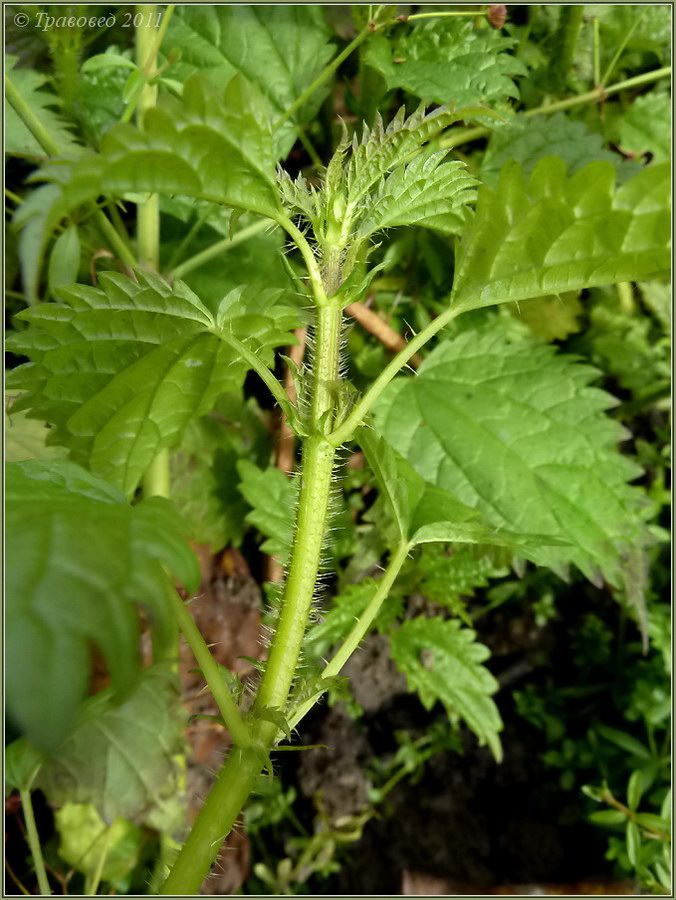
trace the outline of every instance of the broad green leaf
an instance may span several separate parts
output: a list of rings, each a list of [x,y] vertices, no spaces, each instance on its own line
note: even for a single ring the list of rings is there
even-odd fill
[[[139,827],[122,818],[118,818],[109,825],[105,823],[93,805],[68,802],[54,813],[54,824],[59,837],[58,854],[70,867],[88,876],[94,875],[104,858],[100,879],[115,886],[132,871],[137,863],[143,835]]]
[[[66,803],[93,804],[104,822],[112,823],[121,816],[138,824],[147,822],[169,805],[178,788],[179,770],[174,756],[183,749],[184,714],[180,705],[178,681],[169,664],[165,663],[145,671],[136,688],[121,704],[115,704],[109,691],[104,691],[91,698],[83,705],[75,728],[40,770],[37,783],[52,804],[59,806]]]
[[[382,75],[389,89],[401,88],[429,103],[452,104],[456,107],[479,103],[491,106],[519,96],[513,77],[527,73],[523,64],[508,52],[516,42],[491,28],[475,29],[472,22],[462,19],[446,19],[416,25],[399,37],[386,37],[381,34],[374,35],[369,41],[364,55],[366,62]]]
[[[262,470],[248,460],[243,459],[236,463],[240,478],[239,490],[252,509],[246,516],[246,521],[253,525],[266,539],[261,547],[263,552],[276,558],[282,563],[286,563],[290,553],[293,530],[294,512],[298,503],[298,484],[279,469],[272,466]]]
[[[550,156],[539,161],[527,182],[518,163],[510,162],[503,167],[496,191],[485,185],[479,191],[475,216],[469,220],[462,236],[451,301],[460,311],[625,281],[650,278],[670,270],[669,165],[663,164],[647,167],[619,187],[615,186],[616,170],[607,162],[592,163],[568,178],[564,161]]]
[[[58,97],[44,89],[48,79],[45,75],[30,69],[17,67],[18,57],[8,54],[5,59],[6,65],[6,75],[37,119],[65,156],[72,156],[82,152],[68,126],[67,121],[54,110],[61,104]],[[39,144],[7,100],[5,100],[5,152],[9,154],[34,159],[44,159],[46,155],[44,148]]]
[[[654,162],[662,162],[670,159],[672,138],[671,113],[672,106],[670,96],[666,93],[652,93],[638,97],[632,102],[619,124],[619,139],[621,148],[626,152],[641,154],[650,153]]]
[[[169,593],[171,588],[164,566],[192,590],[200,583],[197,562],[183,539],[177,518],[168,501],[155,497],[130,508],[116,489],[69,461],[9,463],[6,468],[7,490],[7,665],[12,674],[7,686],[7,706],[13,720],[39,749],[53,750],[70,728],[77,706],[86,694],[90,676],[91,644],[97,645],[106,661],[114,688],[120,695],[132,689],[139,673],[139,636],[138,605],[143,608],[152,629],[156,657],[166,653],[174,641],[175,627]]]
[[[468,330],[440,345],[426,360],[415,379],[398,378],[376,408],[376,428],[427,482],[452,493],[462,502],[480,511],[490,525],[524,534],[550,535],[568,543],[567,547],[523,544],[523,555],[564,573],[566,563],[573,563],[595,583],[601,575],[616,587],[632,584],[639,564],[636,558],[647,539],[638,509],[641,494],[626,483],[640,475],[640,468],[617,452],[617,443],[627,436],[621,426],[603,414],[615,402],[608,394],[588,386],[596,371],[555,353],[551,347],[527,338],[510,342],[500,332]]]
[[[171,77],[183,80],[196,70],[204,72],[214,84],[221,85],[239,72],[256,85],[268,102],[273,121],[280,117],[315,79],[332,58],[335,49],[329,42],[332,35],[321,6],[179,6],[170,23],[164,42],[166,50],[180,47],[181,59],[170,68]],[[296,140],[295,124],[313,121],[326,95],[326,89],[316,92],[291,120],[281,127],[275,136],[278,155],[284,158]]]
[[[477,510],[461,502],[450,492],[427,482],[403,456],[392,449],[383,438],[378,438],[364,428],[359,435],[359,442],[374,473],[380,489],[389,501],[398,530],[397,541],[407,541],[412,545],[439,542],[480,544],[520,547],[522,543],[534,546],[544,542],[539,535],[518,535],[492,527]]]
[[[9,795],[13,790],[23,791],[32,789],[36,777],[44,761],[43,755],[28,741],[22,737],[12,742],[5,750],[5,796]]]
[[[411,689],[417,691],[425,707],[430,710],[436,701],[442,702],[453,722],[464,721],[479,739],[481,744],[488,744],[498,763],[502,758],[502,750],[499,736],[502,726],[500,715],[491,695],[497,691],[498,685],[494,677],[482,664],[490,655],[488,649],[477,641],[475,632],[462,626],[457,620],[418,617],[406,621],[390,635],[393,660],[406,677]]]
[[[481,180],[493,187],[497,183],[502,166],[509,160],[517,160],[526,175],[530,175],[534,167],[543,157],[554,156],[564,159],[571,175],[593,161],[608,161],[619,165],[621,158],[604,147],[601,136],[588,130],[583,122],[573,120],[564,111],[548,116],[536,116],[529,118],[519,115],[515,116],[505,125],[493,131],[481,163]]]
[[[226,87],[212,85],[204,76],[194,75],[185,83],[182,100],[165,95],[157,107],[147,111],[141,130],[130,124],[115,125],[102,137],[99,154],[89,154],[70,167],[45,166],[40,177],[62,184],[62,194],[51,210],[49,223],[52,228],[75,207],[101,196],[120,196],[130,193],[176,194],[246,210],[274,218],[279,211],[271,130],[260,100],[240,77],[233,78]]]
[[[81,250],[78,229],[76,225],[69,225],[56,240],[51,252],[47,275],[47,282],[50,295],[55,296],[55,289],[63,285],[70,284],[77,282],[80,265]]]
[[[273,362],[272,348],[294,342],[289,332],[298,324],[294,308],[282,304],[281,292],[239,288],[225,295],[214,316],[186,286],[178,281],[171,287],[154,275],[138,273],[138,283],[119,274],[107,273],[100,276],[100,289],[78,285],[58,291],[63,302],[46,304],[19,314],[31,327],[12,336],[7,345],[32,361],[11,372],[7,384],[25,392],[15,409],[29,409],[31,415],[55,426],[49,442],[68,446],[72,458],[132,496],[144,473],[160,449],[177,445],[188,422],[209,412],[220,395],[239,388],[250,366],[227,341],[238,338],[268,366]]]

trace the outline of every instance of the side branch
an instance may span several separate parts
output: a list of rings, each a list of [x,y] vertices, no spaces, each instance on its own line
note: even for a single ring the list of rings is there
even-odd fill
[[[390,362],[382,371],[367,391],[356,404],[352,411],[339,427],[327,436],[327,441],[336,447],[351,439],[355,431],[362,423],[384,390],[397,374],[426,343],[459,314],[462,310],[450,306],[413,338]]]

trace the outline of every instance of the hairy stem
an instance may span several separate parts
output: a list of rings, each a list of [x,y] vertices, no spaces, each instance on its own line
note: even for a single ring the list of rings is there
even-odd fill
[[[331,485],[336,450],[327,441],[322,431],[330,426],[334,403],[334,386],[339,377],[339,355],[342,314],[339,302],[328,302],[316,309],[315,353],[310,424],[311,434],[303,443],[299,504],[296,529],[278,623],[254,709],[257,714],[252,746],[233,750],[220,773],[162,889],[163,894],[196,893],[218,853],[220,846],[235,823],[278,736],[279,729],[276,723],[265,718],[266,710],[284,710],[296,671],[316,585],[329,513]]]
[[[463,310],[450,306],[413,338],[390,362],[381,372],[367,391],[355,405],[347,418],[326,439],[336,448],[351,438],[356,430],[362,423],[381,394],[396,375],[423,346]]]
[[[39,837],[36,825],[30,789],[20,790],[20,794],[26,827],[28,844],[32,856],[38,882],[39,890],[41,895],[51,895],[51,888],[47,876]]]

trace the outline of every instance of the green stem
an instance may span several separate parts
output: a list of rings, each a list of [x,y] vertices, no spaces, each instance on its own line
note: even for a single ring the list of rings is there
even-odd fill
[[[60,156],[60,148],[23,98],[9,77],[5,75],[5,88],[7,100],[48,156]]]
[[[368,24],[349,45],[330,62],[319,75],[284,112],[274,124],[275,131],[297,112],[307,101],[333,74],[347,57],[371,34],[373,30]]]
[[[170,273],[170,277],[176,279],[184,277],[188,273],[227,252],[240,244],[270,228],[271,224],[269,220],[261,220],[250,225],[238,232],[231,238],[227,238],[212,245],[174,268]]]
[[[600,25],[598,17],[594,16],[592,24],[593,30],[593,70],[594,84],[597,85],[601,83],[600,68]]]
[[[312,404],[312,425],[315,432],[304,441],[297,525],[278,624],[254,708],[259,715],[255,728],[253,747],[236,748],[227,759],[161,891],[165,894],[187,894],[197,892],[217,854],[220,846],[234,824],[253,787],[270,750],[278,736],[278,726],[263,715],[267,709],[284,710],[296,671],[317,579],[329,511],[335,450],[319,431],[332,411],[333,393],[325,388],[339,379],[338,350],[340,343],[342,311],[336,302],[317,309],[315,368],[313,379],[313,394],[319,394],[322,400]]]
[[[108,855],[112,829],[108,827],[104,833],[103,845],[98,858],[96,867],[91,876],[91,879],[87,879],[85,887],[85,894],[89,896],[95,896],[99,888],[104,868]]]
[[[186,250],[206,222],[213,211],[213,207],[209,204],[196,219],[188,231],[173,252],[166,267],[170,272],[176,267],[183,256]]]
[[[377,400],[391,381],[408,362],[415,353],[420,349],[435,335],[462,311],[450,306],[431,322],[399,351],[381,372],[367,391],[355,405],[349,415],[326,439],[336,448],[351,439],[355,431],[363,422],[365,418]]]
[[[288,233],[301,253],[307,269],[313,295],[317,306],[325,306],[328,301],[321,273],[311,247],[301,231],[297,227],[286,215],[280,212],[276,218],[277,223]]]
[[[155,272],[159,272],[160,242],[160,225],[159,194],[150,194],[145,201],[137,205],[137,231],[138,261],[140,266]],[[139,5],[135,11],[142,16],[142,23],[136,30],[136,62],[149,78],[155,74],[157,56],[160,46],[160,40],[164,30],[158,35],[155,28],[146,22],[145,7]],[[142,487],[144,496],[170,496],[170,458],[168,449],[163,449],[158,453],[143,478]],[[146,111],[154,107],[157,100],[157,87],[146,82],[140,95],[137,108],[137,121],[140,128]],[[168,10],[164,17],[168,24],[167,17],[172,13]]]
[[[20,794],[26,827],[28,844],[33,860],[37,877],[39,889],[41,895],[51,895],[51,890],[46,871],[38,833],[36,825],[30,790],[21,790]]]
[[[326,666],[320,675],[323,680],[338,675],[346,663],[368,633],[380,609],[387,598],[392,587],[410,551],[410,546],[408,542],[404,541],[397,547],[390,560],[376,592],[364,611],[357,621],[339,649]],[[289,722],[290,728],[295,728],[317,701],[319,695],[315,695],[300,706]]]
[[[605,85],[612,73],[630,39],[643,17],[645,9],[635,19],[631,27],[626,33],[622,41],[618,47],[599,83],[602,88]]]
[[[268,388],[280,407],[289,417],[289,413],[293,413],[293,407],[284,388],[268,367],[243,343],[233,336],[225,334],[221,331],[216,331],[218,337],[226,343],[233,347],[239,354],[256,372]]]
[[[139,262],[141,266],[159,272],[160,229],[159,194],[151,194],[144,202],[139,204],[137,210],[137,234]],[[143,22],[136,30],[136,61],[138,66],[149,78],[154,74],[157,53],[159,49],[154,28],[146,24],[145,7],[139,5],[135,11],[142,16]],[[140,129],[146,111],[154,107],[157,99],[157,86],[146,83],[141,92],[137,108],[137,122]]]
[[[601,102],[607,97],[622,91],[646,85],[671,75],[671,65],[633,77],[605,88],[599,87],[584,94],[547,104],[519,113],[527,118],[539,115],[544,115],[593,102]],[[438,146],[443,149],[449,149],[490,135],[490,129],[483,126],[469,129],[458,129],[455,135],[452,130],[448,137],[441,138],[438,142]]]
[[[172,590],[172,600],[179,626],[202,672],[235,745],[241,747],[249,747],[252,742],[249,730],[242,718],[238,707],[233,699],[217,664],[186,606],[176,592]]]
[[[241,810],[254,787],[262,767],[260,757],[252,748],[240,749],[234,748],[229,755],[206,799],[200,812],[159,893],[165,895],[197,894],[215,859],[223,842],[233,827]]]

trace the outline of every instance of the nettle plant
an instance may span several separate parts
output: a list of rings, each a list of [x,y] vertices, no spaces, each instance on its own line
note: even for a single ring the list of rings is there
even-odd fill
[[[138,57],[144,71],[126,91],[138,114],[104,133],[97,151],[62,146],[59,133],[46,131],[9,73],[7,97],[22,123],[50,158],[37,173],[44,210],[35,247],[40,254],[56,230],[63,255],[76,239],[75,224],[88,216],[112,236],[102,205],[120,199],[138,203],[136,253],[118,236],[111,243],[127,271],[101,273],[95,286],[59,282],[52,302],[33,305],[17,317],[24,326],[9,338],[9,350],[30,360],[9,372],[8,387],[19,395],[12,409],[49,425],[48,446],[66,448],[69,456],[8,464],[7,699],[10,714],[25,735],[10,752],[9,782],[20,788],[28,812],[31,788],[41,787],[54,803],[95,801],[107,822],[126,814],[161,830],[174,795],[181,720],[175,668],[177,628],[189,643],[232,739],[232,748],[160,891],[168,894],[196,893],[273,754],[335,680],[382,613],[399,572],[422,544],[494,546],[565,576],[571,565],[625,597],[643,620],[644,551],[651,538],[633,481],[641,470],[617,449],[626,434],[606,413],[615,401],[593,385],[594,370],[490,319],[453,328],[457,317],[488,307],[664,275],[669,269],[668,162],[644,167],[618,185],[613,164],[595,161],[570,175],[560,157],[543,157],[528,175],[513,161],[504,165],[493,187],[479,181],[438,142],[455,123],[489,122],[491,111],[484,105],[415,111],[347,129],[319,180],[292,179],[278,163],[294,140],[294,117],[319,83],[278,114],[241,73],[222,86],[198,72],[157,99],[159,45],[156,27],[137,28]],[[243,695],[217,665],[175,585],[195,594],[199,570],[170,499],[169,451],[180,446],[190,425],[210,412],[221,396],[239,390],[251,370],[264,382],[301,446],[285,578],[272,602],[272,635],[254,698]],[[350,383],[350,361],[344,356],[345,307],[363,299],[383,263],[373,264],[381,237],[404,226],[429,227],[453,237],[453,287],[444,310],[406,343],[361,394]],[[183,282],[159,275],[159,198],[186,198],[216,216],[228,208],[234,240],[240,214],[258,216],[253,228],[280,228],[288,241],[279,254],[292,279],[289,291],[242,284],[211,308]],[[428,708],[439,701],[501,760],[501,717],[492,697],[498,685],[484,664],[489,653],[461,618],[420,617],[388,622],[392,656]],[[375,513],[390,549],[382,577],[368,582],[328,663],[304,653],[325,625],[314,622],[344,452],[359,445],[378,485]],[[310,356],[296,369],[293,402],[275,373],[276,359],[303,323],[310,328]],[[87,700],[93,645],[105,661],[111,687]],[[403,370],[434,337],[438,341],[413,378]],[[382,26],[388,11],[380,9],[365,26],[360,41]],[[140,624],[153,640],[139,651]]]

